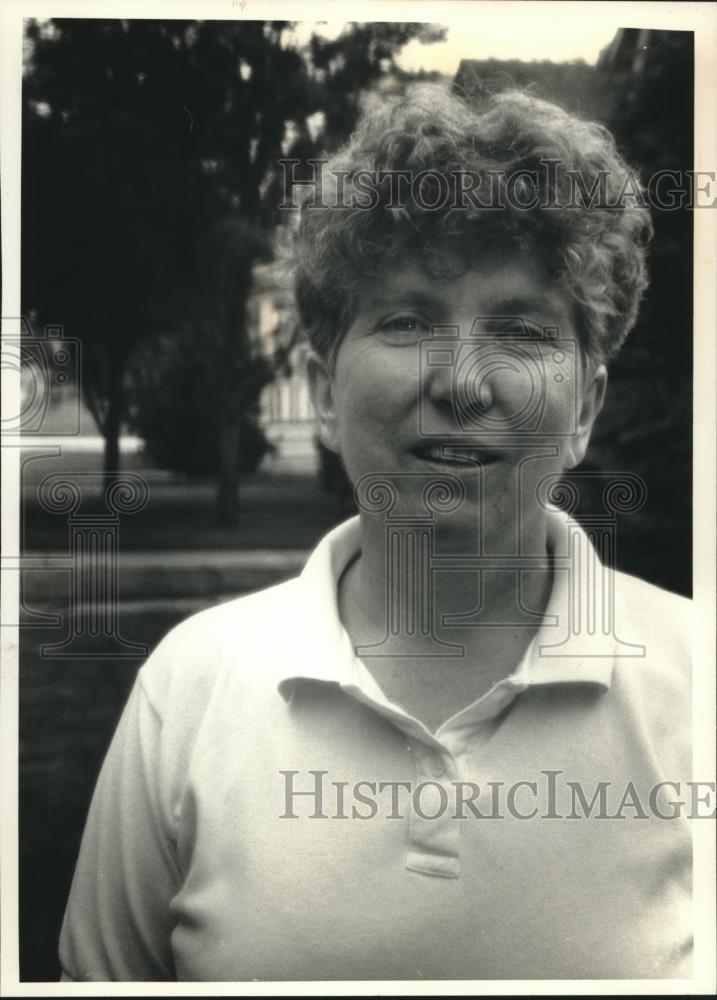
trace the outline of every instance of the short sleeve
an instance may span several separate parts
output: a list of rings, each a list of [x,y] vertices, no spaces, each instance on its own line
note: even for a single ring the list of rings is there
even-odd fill
[[[180,873],[171,834],[163,820],[159,791],[159,767],[162,724],[143,687],[140,674],[133,688],[104,761],[90,807],[60,937],[60,957],[65,981],[151,981],[176,979],[171,948],[172,919],[169,905],[180,885]]]

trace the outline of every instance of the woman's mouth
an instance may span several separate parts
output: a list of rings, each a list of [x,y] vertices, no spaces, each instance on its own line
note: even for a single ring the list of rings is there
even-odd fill
[[[449,444],[428,442],[421,442],[413,451],[414,455],[421,460],[432,465],[466,471],[471,468],[480,468],[494,464],[499,461],[501,456],[498,450],[493,447],[466,442],[465,444],[453,442]]]

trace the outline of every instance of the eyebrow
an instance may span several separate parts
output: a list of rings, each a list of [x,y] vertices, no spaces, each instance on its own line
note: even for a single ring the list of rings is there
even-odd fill
[[[369,294],[366,300],[369,305],[388,305],[400,300],[409,300],[427,305],[444,305],[451,297],[426,291],[421,285],[408,285],[403,288],[388,289],[377,291],[375,295]],[[507,294],[505,298],[498,298],[495,304],[503,311],[518,311],[531,308],[550,307],[554,304],[552,296],[539,291],[533,293]]]
[[[433,294],[415,286],[383,292],[374,296],[369,294],[364,303],[370,308],[384,308],[389,306],[406,305],[411,305],[429,310],[439,308],[445,308],[447,304],[447,299],[439,295]]]
[[[552,307],[554,303],[548,296],[537,294],[535,295],[526,295],[514,296],[497,300],[491,312],[499,315],[522,316],[523,313]]]
[[[375,311],[392,307],[414,308],[423,310],[429,313],[438,314],[438,318],[450,310],[452,303],[451,296],[433,292],[412,284],[402,288],[377,290],[375,294],[369,293],[364,299],[364,305],[368,310]],[[515,318],[535,320],[536,314],[544,310],[560,309],[560,305],[548,294],[538,291],[514,294],[507,292],[504,298],[498,297],[491,305],[490,309],[484,308],[480,316],[484,319]]]

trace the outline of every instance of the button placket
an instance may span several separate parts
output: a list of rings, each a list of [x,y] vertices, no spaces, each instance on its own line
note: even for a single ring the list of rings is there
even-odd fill
[[[434,754],[429,760],[428,766],[431,773],[435,778],[441,778],[446,774],[447,768],[446,764],[443,758],[440,754]]]
[[[459,848],[460,824],[455,819],[455,788],[451,779],[456,775],[454,763],[448,751],[422,749],[416,753],[416,768],[417,782],[412,796],[408,824],[408,850],[406,858],[406,867],[414,871],[442,877],[457,877],[459,870]]]

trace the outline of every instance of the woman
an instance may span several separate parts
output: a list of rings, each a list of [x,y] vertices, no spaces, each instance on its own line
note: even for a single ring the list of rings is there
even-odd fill
[[[66,978],[102,980],[688,978],[690,966],[690,839],[684,815],[665,821],[664,782],[687,778],[689,766],[687,601],[602,566],[593,543],[607,532],[605,520],[590,535],[552,505],[561,473],[580,464],[605,395],[607,367],[633,324],[643,289],[649,220],[608,132],[523,93],[500,93],[477,108],[430,86],[374,111],[305,196],[296,243],[296,307],[314,353],[308,371],[322,442],[340,455],[355,489],[360,513],[321,541],[298,579],[201,613],[169,633],[140,672],[106,760],[91,807],[62,933],[60,952]]]

